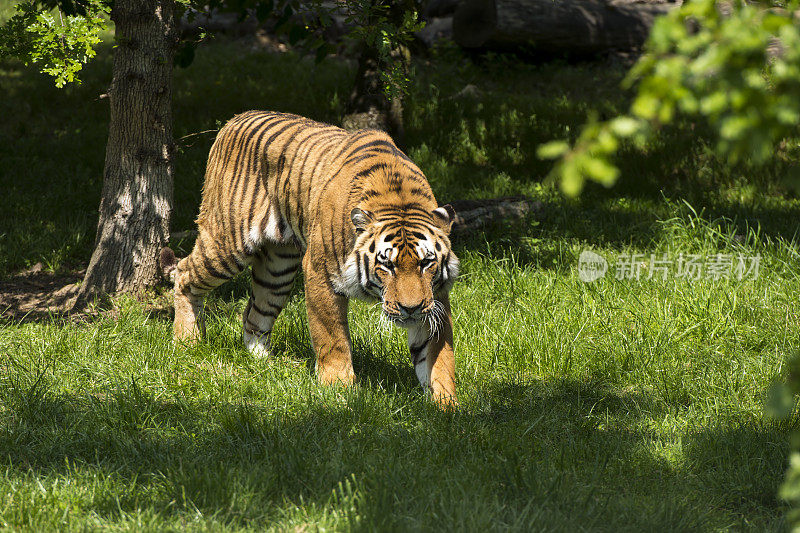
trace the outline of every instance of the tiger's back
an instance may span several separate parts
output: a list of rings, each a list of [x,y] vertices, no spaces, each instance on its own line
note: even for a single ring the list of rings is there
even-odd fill
[[[271,112],[251,111],[235,116],[221,129],[209,155],[198,225],[198,237],[192,253],[178,264],[175,282],[175,338],[196,338],[201,331],[197,321],[203,295],[248,266],[252,266],[252,294],[243,318],[245,343],[250,351],[260,356],[269,354],[269,336],[275,319],[287,301],[295,274],[302,264],[305,274],[309,326],[318,356],[317,369],[321,381],[352,381],[349,339],[347,333],[346,298],[381,298],[396,293],[406,300],[430,302],[430,309],[419,307],[430,327],[442,328],[430,317],[442,315],[445,311],[434,312],[434,300],[450,311],[442,302],[457,272],[457,259],[451,254],[448,236],[453,212],[439,207],[422,172],[382,131],[362,130],[354,133],[294,115]],[[393,274],[398,290],[389,290],[392,279],[380,277],[388,249],[419,271],[402,278],[402,268]],[[419,265],[436,257],[441,258],[434,272]],[[406,307],[388,304],[384,300],[384,311],[389,313]],[[447,396],[454,398],[454,386],[448,386]]]

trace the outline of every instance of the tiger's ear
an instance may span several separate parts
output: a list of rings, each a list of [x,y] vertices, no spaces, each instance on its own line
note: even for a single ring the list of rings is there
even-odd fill
[[[455,211],[449,203],[436,209],[432,212],[436,225],[442,229],[446,235],[450,233],[455,217]]]
[[[372,214],[369,212],[358,208],[354,208],[351,212],[350,216],[353,224],[355,228],[358,233],[362,232],[366,230],[368,225],[372,222]]]

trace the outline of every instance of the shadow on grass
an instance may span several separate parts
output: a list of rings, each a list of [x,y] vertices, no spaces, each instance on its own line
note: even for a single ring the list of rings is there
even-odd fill
[[[690,530],[742,526],[780,528],[782,507],[773,496],[785,470],[786,434],[762,423],[692,429],[684,441],[669,448],[681,458],[667,460],[663,438],[647,427],[664,415],[646,394],[614,392],[600,384],[574,382],[486,383],[478,398],[455,413],[441,413],[426,402],[406,396],[411,376],[402,373],[388,381],[401,391],[388,394],[368,383],[349,391],[324,390],[322,397],[300,390],[301,398],[279,400],[267,406],[241,402],[168,400],[131,383],[102,397],[50,393],[42,384],[22,391],[5,389],[0,448],[8,478],[55,476],[85,480],[113,480],[112,487],[95,495],[83,508],[111,520],[143,508],[162,516],[195,511],[233,526],[261,527],[294,511],[314,521],[322,510],[341,513],[368,529],[429,529],[444,515],[447,530],[507,527],[519,529]],[[366,376],[393,374],[368,362]]]

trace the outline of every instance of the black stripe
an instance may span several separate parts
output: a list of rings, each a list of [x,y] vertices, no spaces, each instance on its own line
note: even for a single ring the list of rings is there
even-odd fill
[[[367,254],[363,254],[363,267],[366,273],[367,284],[365,288],[368,291],[374,287],[378,287],[372,280],[370,275],[369,260]]]
[[[299,152],[306,144],[310,140],[318,135],[327,133],[323,130],[309,131],[309,128],[303,128],[298,130],[285,142],[284,153],[290,162],[289,169],[282,187],[284,198],[288,197],[287,191],[291,185],[293,173],[298,175],[298,183],[302,175],[302,168],[296,164],[295,160]],[[287,150],[292,142],[294,144],[294,151],[290,157]],[[294,142],[297,138],[302,133],[309,133],[303,139],[299,140],[295,143]],[[310,154],[310,150],[306,155],[306,159]]]
[[[357,152],[346,159],[343,165],[347,165],[356,164],[371,158],[376,157],[380,157],[384,155],[395,155],[391,150],[371,149],[363,153]]]
[[[282,214],[278,217],[277,224],[278,240],[283,241],[286,234],[287,224]]]
[[[443,274],[444,270],[446,267],[446,263],[441,262],[437,270],[437,275],[434,281],[433,286],[434,292],[441,288],[444,283],[444,279]]]
[[[277,177],[278,177],[283,173],[286,161],[286,158],[284,153],[282,153],[278,158],[276,166],[276,170],[275,172]]]
[[[256,191],[254,189],[254,197],[250,199],[250,205],[248,213],[247,222],[246,226],[242,229],[246,234],[248,236],[243,239],[245,243],[245,252],[248,252],[248,248],[252,250],[248,241],[249,234],[252,227],[256,209],[255,194]],[[247,254],[252,256],[252,251]],[[254,245],[258,245],[260,243],[253,243]],[[261,237],[263,238],[263,234]]]
[[[264,136],[270,129],[269,127],[261,127],[257,129],[259,133],[253,144],[253,148],[250,156],[255,156],[249,158],[249,163],[247,169],[247,177],[251,176],[257,173],[260,167],[260,163],[264,158],[260,150],[261,142]]]
[[[329,229],[330,229],[330,235],[329,240],[330,238],[331,248],[332,254],[336,261],[338,270],[341,271],[342,267],[340,256],[338,252],[336,244],[337,244],[334,225],[332,224]]]
[[[251,272],[252,281],[258,285],[271,291],[279,291],[284,290],[287,286],[291,287],[293,280],[283,283],[273,283],[260,278],[260,277],[253,272]]]
[[[429,218],[431,216],[428,210],[426,209],[420,204],[416,202],[403,204],[383,207],[378,208],[373,211],[376,213],[398,213],[409,214],[409,212],[414,213],[426,214]]]
[[[287,275],[291,273],[295,273],[297,269],[297,265],[295,264],[283,270],[275,272],[270,269],[269,267],[265,266],[265,268],[270,275],[277,278]]]
[[[429,200],[434,200],[434,197],[429,193],[421,188],[417,187],[413,187],[410,191],[411,194],[419,195]]]
[[[277,296],[275,297],[285,296],[289,295],[292,291],[292,286],[289,286],[286,290],[276,291],[270,291],[271,296]]]
[[[211,261],[208,257],[203,257],[203,266],[207,272],[209,274],[213,277],[218,279],[225,280],[229,279],[231,276],[216,269]]]
[[[366,135],[368,135],[372,132],[366,131],[359,131],[349,135],[349,139],[342,148],[336,155],[333,159],[337,159],[340,157],[357,142],[362,139]]]
[[[354,180],[355,178],[368,175],[374,172],[380,168],[387,168],[387,164],[384,162],[379,162],[381,163],[376,163],[356,173],[353,177]]]
[[[230,277],[235,275],[239,272],[235,267],[230,264],[225,256],[218,256],[217,259],[220,265],[226,272]]]
[[[369,189],[361,193],[361,201],[366,200],[380,195],[381,194],[377,191],[373,189]]]
[[[411,352],[412,361],[415,366],[425,360],[427,358],[418,359],[424,349],[429,343],[429,339],[418,346],[409,346],[410,354]]]
[[[261,308],[253,301],[251,303],[251,310],[255,310],[259,314],[262,316],[268,316],[273,318],[277,317],[277,313],[270,311],[265,310]],[[273,308],[277,308],[278,313],[281,309],[266,302],[269,306]]]
[[[283,259],[300,259],[301,255],[302,254],[284,254],[277,252],[273,252],[275,256],[275,257]]]
[[[189,292],[194,296],[203,296],[207,292],[214,289],[214,287],[203,284],[196,283],[189,286]],[[199,292],[195,293],[196,288]]]
[[[258,135],[259,140],[263,135],[274,123],[270,118],[261,116],[242,127],[241,129],[245,134],[242,138],[240,146],[237,150],[235,161],[233,168],[235,174],[234,179],[231,185],[231,191],[234,192],[238,190],[239,183],[241,179],[246,173],[242,172],[246,160],[248,164],[247,169],[251,167],[250,161],[253,150],[250,148],[252,139]]]
[[[259,233],[262,237],[266,237],[266,228],[270,218],[272,210],[277,208],[274,203],[269,203],[267,210],[259,225]]]
[[[297,197],[295,201],[296,206],[296,219],[298,230],[294,233],[299,233],[303,228],[305,206],[304,202],[299,201],[300,192],[303,181],[307,181],[307,188],[311,190],[313,177],[313,172],[307,175],[306,166],[310,157],[313,154],[317,160],[317,164],[321,158],[316,157],[319,154],[314,150],[315,146],[310,146],[299,168],[296,190]],[[326,137],[321,142],[322,145],[331,138],[329,130],[324,130]],[[313,137],[310,137],[304,140],[304,143]],[[316,163],[313,168],[316,168]]]
[[[393,151],[397,151],[395,145],[391,142],[384,139],[377,139],[364,144],[357,147],[358,150],[367,150],[373,147],[386,147]]]
[[[252,329],[248,333],[261,337],[268,335],[271,332],[262,330],[248,318],[246,322]]]

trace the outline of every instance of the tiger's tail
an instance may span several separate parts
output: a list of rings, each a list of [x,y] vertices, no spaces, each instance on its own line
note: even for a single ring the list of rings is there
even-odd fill
[[[162,276],[171,283],[174,284],[177,271],[177,265],[179,260],[172,249],[168,247],[164,247],[160,252],[159,261]]]

